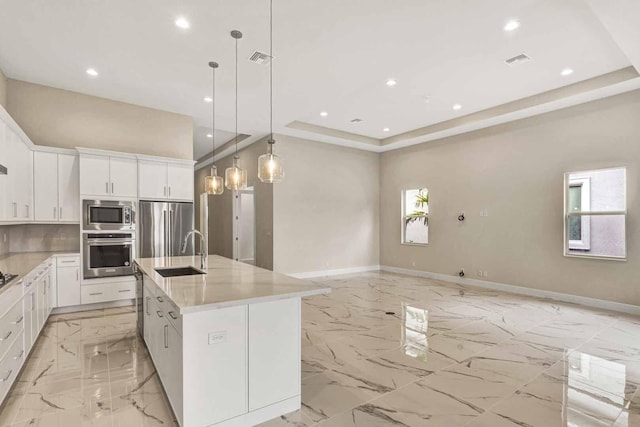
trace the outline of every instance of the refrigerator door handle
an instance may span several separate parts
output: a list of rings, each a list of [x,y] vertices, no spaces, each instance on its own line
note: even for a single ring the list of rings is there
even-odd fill
[[[173,210],[169,208],[169,236],[170,240],[169,247],[170,252],[169,256],[173,256],[174,255],[173,250],[173,233],[172,235],[173,229]]]
[[[163,209],[163,217],[164,245],[164,251],[163,256],[167,256],[168,254],[168,243],[167,238],[168,240],[167,225],[167,211]]]

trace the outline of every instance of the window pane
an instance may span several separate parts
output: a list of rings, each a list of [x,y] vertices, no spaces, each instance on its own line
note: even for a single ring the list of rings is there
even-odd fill
[[[405,219],[405,239],[404,243],[423,244],[428,244],[428,223],[426,217],[410,217]]]
[[[582,240],[582,233],[581,224],[582,222],[580,217],[572,216],[574,217],[569,217],[569,240],[575,241]]]
[[[585,249],[574,248],[570,243],[568,254],[614,257],[626,258],[625,241],[625,215],[586,215],[576,217],[569,217],[569,230],[571,227],[571,221],[575,218],[582,221],[583,227],[585,223],[589,223],[588,244]]]
[[[423,188],[424,189],[413,189],[405,191],[405,198],[404,215],[419,215],[423,214],[428,213],[428,190]]]
[[[582,185],[574,185],[570,186],[569,193],[569,207],[570,211],[578,211],[582,210],[581,193],[582,195]]]
[[[617,168],[583,172],[578,172],[569,174],[569,208],[573,211],[576,206],[580,210],[587,211],[619,211],[626,210],[626,168]],[[577,184],[586,185],[585,190],[578,195],[578,187],[573,187]]]

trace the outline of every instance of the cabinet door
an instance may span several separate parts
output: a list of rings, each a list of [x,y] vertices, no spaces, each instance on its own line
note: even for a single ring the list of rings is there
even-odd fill
[[[36,336],[40,332],[46,320],[46,315],[45,313],[47,309],[46,301],[47,297],[46,292],[47,280],[47,276],[43,276],[38,282],[37,293],[37,308],[36,306],[37,313]]]
[[[257,409],[301,394],[300,361],[301,344],[300,339],[300,299],[298,298],[249,305],[249,411]]]
[[[39,152],[34,152],[34,197],[35,221],[58,221],[58,155],[55,153]]]
[[[33,289],[35,285],[31,284],[26,290],[23,301],[24,311],[24,337],[25,353],[28,354],[32,346],[34,338],[32,334],[32,329],[34,309],[34,303],[35,301]]]
[[[174,327],[167,320],[164,327],[166,330],[166,342],[167,346],[166,353],[166,364],[168,377],[165,386],[168,396],[172,404],[175,413],[182,426],[182,413],[183,406],[182,402],[183,388],[182,382],[183,376],[183,348],[182,337]]]
[[[33,219],[33,153],[13,131],[9,130],[9,156],[8,191],[10,200],[9,207],[10,211],[9,220],[13,219],[23,221],[28,221]]]
[[[10,202],[8,192],[8,175],[0,175],[0,221],[7,219],[9,219],[8,215],[10,211]],[[7,125],[2,121],[0,121],[0,165],[7,167],[9,166],[9,151],[8,134],[9,130]]]
[[[138,164],[139,170],[139,195],[140,199],[157,200],[167,199],[167,164],[163,162],[159,162],[140,160]]]
[[[130,197],[135,198],[138,194],[138,184],[137,161],[136,159],[110,157],[110,194],[114,196]]]
[[[193,200],[194,194],[194,168],[190,165],[176,164],[168,163],[168,196],[170,199],[181,200]]]
[[[58,194],[59,220],[64,221],[79,222],[80,218],[80,209],[79,196],[80,192],[79,185],[79,157],[74,155],[58,154]]]
[[[56,282],[57,286],[57,306],[60,307],[80,305],[81,301],[80,276],[80,267],[59,267],[57,270],[57,278]]]
[[[103,196],[109,195],[110,191],[109,164],[109,157],[97,155],[82,155],[80,158],[80,172],[79,177],[80,189],[80,193],[84,195]]]

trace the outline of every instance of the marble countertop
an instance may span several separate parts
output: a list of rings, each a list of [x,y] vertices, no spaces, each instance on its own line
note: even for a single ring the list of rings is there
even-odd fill
[[[136,263],[140,268],[173,302],[179,309],[181,314],[240,305],[258,303],[282,299],[312,296],[331,292],[330,288],[318,286],[305,281],[215,255],[210,255],[208,261],[207,274],[165,278],[156,272],[154,268],[179,267],[191,266],[199,269],[201,256],[142,258],[136,259]]]
[[[6,289],[16,284],[24,277],[49,258],[58,255],[79,255],[79,252],[51,251],[53,252],[37,252],[9,253],[0,258],[0,272],[5,273],[15,274],[19,276],[12,280],[8,286],[4,286],[0,288],[0,294]]]

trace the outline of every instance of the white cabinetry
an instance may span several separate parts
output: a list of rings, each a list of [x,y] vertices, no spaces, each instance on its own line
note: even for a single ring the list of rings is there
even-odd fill
[[[167,199],[176,200],[184,200],[189,201],[193,200],[194,190],[194,171],[192,163],[177,163],[147,160],[139,160],[138,170],[139,172],[139,194],[141,199],[158,200],[163,200]]]
[[[79,222],[79,192],[78,157],[73,155],[34,151],[34,194],[35,216],[36,221],[56,222],[60,221],[69,222]]]
[[[58,175],[57,179],[58,185],[58,220],[66,222],[79,222],[80,218],[79,197],[80,192],[79,185],[79,160],[78,155],[58,154]]]
[[[105,155],[81,154],[80,159],[80,193],[84,195],[99,196],[114,196],[134,198],[137,197],[137,160],[134,158],[114,157]]]
[[[25,222],[33,220],[33,155],[31,149],[9,128],[5,128],[5,142],[7,155],[5,165],[8,170],[6,178],[6,188],[7,196],[5,200],[5,220]]]
[[[57,296],[55,305],[58,307],[76,306],[81,304],[80,262],[80,256],[65,256],[57,257],[56,292]]]

